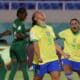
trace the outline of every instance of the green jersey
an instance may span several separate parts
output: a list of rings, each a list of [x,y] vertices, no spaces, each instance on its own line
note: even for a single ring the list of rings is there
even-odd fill
[[[24,23],[20,20],[18,19],[16,19],[13,23],[12,28],[12,32],[14,39],[13,43],[14,42],[16,42],[17,38],[16,37],[17,32],[18,33],[22,34],[26,36],[26,31]],[[25,40],[26,39],[22,40],[25,41]],[[19,41],[19,40],[18,39],[18,41]]]

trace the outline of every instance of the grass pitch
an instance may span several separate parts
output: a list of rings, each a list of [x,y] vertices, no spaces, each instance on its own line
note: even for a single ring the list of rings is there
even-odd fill
[[[15,76],[14,80],[23,80],[23,75],[21,71],[20,70],[18,71],[17,72]],[[78,77],[78,76],[74,71],[73,76],[73,80],[80,80]],[[29,71],[29,76],[30,80],[33,80],[33,71]],[[64,74],[64,72],[61,72],[61,80],[67,80]],[[47,74],[46,74],[43,79],[44,80],[51,80],[50,76]],[[8,78],[10,71],[8,71],[6,75],[6,79],[4,80],[8,80]]]

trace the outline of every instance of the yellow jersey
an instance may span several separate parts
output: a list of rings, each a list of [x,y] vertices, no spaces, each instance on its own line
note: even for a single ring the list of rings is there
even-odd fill
[[[45,27],[44,28],[39,25],[36,25],[32,27],[30,31],[30,40],[33,41],[38,41],[40,52],[41,58],[42,56],[43,62],[42,63],[38,63],[37,57],[36,56],[34,52],[34,56],[33,63],[36,64],[45,64],[45,63],[53,61],[58,59],[57,55],[56,54],[56,50],[54,42],[55,35],[52,29],[49,25],[45,25],[47,26]]]
[[[70,30],[72,29],[67,29],[59,33],[59,36],[62,38],[64,38],[64,51],[65,53],[69,53],[70,55],[70,59],[69,57],[70,60],[80,62],[80,33],[75,34]]]

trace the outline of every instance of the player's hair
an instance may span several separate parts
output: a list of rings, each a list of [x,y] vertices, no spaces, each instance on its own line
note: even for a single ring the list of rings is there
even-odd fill
[[[37,23],[34,18],[35,18],[35,12],[32,16],[32,27],[37,24]]]
[[[70,25],[73,20],[74,20],[80,24],[80,21],[78,19],[74,18],[70,20]]]
[[[26,17],[27,16],[27,12],[25,8],[19,8],[17,11],[17,16],[18,18],[20,13],[21,14],[25,13]]]

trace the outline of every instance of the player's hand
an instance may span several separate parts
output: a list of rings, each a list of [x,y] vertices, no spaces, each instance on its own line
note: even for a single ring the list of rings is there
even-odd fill
[[[62,56],[64,56],[64,58],[69,58],[70,56],[70,54],[66,53]]]
[[[25,36],[23,34],[17,33],[16,36],[17,39],[24,39]]]
[[[39,58],[38,59],[39,64],[40,63],[44,62],[43,61],[41,57]]]

